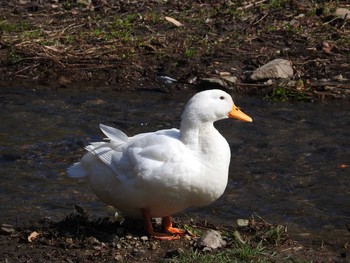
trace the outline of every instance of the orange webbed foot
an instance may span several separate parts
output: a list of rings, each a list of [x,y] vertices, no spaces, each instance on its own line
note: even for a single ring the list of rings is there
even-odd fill
[[[165,231],[169,233],[181,235],[185,235],[186,231],[178,228],[172,227],[172,224],[171,217],[169,216],[162,218],[162,225]]]
[[[148,234],[152,237],[159,240],[176,240],[180,239],[180,235],[184,235],[185,231],[180,229],[174,228],[172,227],[171,218],[169,217],[164,217],[162,220],[162,225],[164,229],[167,233],[163,233],[155,232],[152,225],[150,218],[150,213],[149,209],[142,209],[142,213],[145,224],[145,228]]]

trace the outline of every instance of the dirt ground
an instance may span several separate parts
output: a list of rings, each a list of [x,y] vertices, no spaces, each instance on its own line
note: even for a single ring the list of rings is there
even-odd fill
[[[76,210],[61,221],[55,222],[45,218],[38,222],[29,222],[21,227],[14,227],[10,225],[2,224],[0,230],[0,245],[2,249],[0,255],[1,262],[199,262],[198,251],[207,257],[204,262],[244,262],[348,262],[349,256],[349,244],[337,244],[325,242],[312,246],[306,246],[290,239],[284,226],[270,224],[262,220],[249,220],[249,224],[245,226],[220,226],[211,224],[207,222],[181,222],[175,221],[175,225],[190,231],[192,235],[187,235],[179,240],[167,241],[160,241],[146,236],[141,221],[127,220],[121,223],[109,218],[103,218],[91,219],[81,207],[76,206]],[[197,245],[196,241],[203,233],[211,228],[223,234],[226,245],[222,248],[207,250]],[[263,249],[257,253],[246,248],[258,248],[260,245]],[[227,253],[227,257],[220,257],[223,253]],[[244,244],[238,241],[244,239]],[[244,245],[246,250],[242,249]]]
[[[235,92],[268,95],[279,100],[300,99],[348,99],[350,95],[350,22],[333,14],[338,7],[350,8],[346,1],[322,1],[318,4],[314,1],[282,0],[238,1],[116,1],[100,0],[72,1],[10,0],[0,2],[0,86],[26,86],[30,88],[65,88],[109,86],[117,90],[129,89],[134,90],[146,89],[164,92],[176,92],[186,89],[205,89],[209,85],[205,78],[222,80],[218,85]],[[170,242],[161,242],[145,237],[140,223],[136,223],[136,230],[127,222],[121,225],[110,220],[89,218],[79,209],[58,223],[45,219],[40,222],[26,222],[24,226],[18,227],[3,224],[0,231],[1,262],[109,262],[116,261],[139,262],[162,262],[194,248],[194,239],[190,237]],[[350,262],[349,244],[318,244],[313,247],[308,247],[291,240],[285,234],[278,244],[264,241],[270,256],[261,256],[265,262]],[[265,82],[252,82],[249,78],[249,72],[276,58],[285,58],[293,62],[294,74],[292,80],[276,80],[269,84]],[[212,228],[227,231],[224,226],[215,226],[191,222],[191,227],[203,229]],[[257,229],[255,225],[247,229],[239,229],[243,235],[256,238]],[[169,85],[159,80],[159,75],[166,74],[179,81]],[[223,76],[237,77],[237,82],[226,81]],[[227,249],[232,245],[229,237]],[[259,225],[260,229],[268,226]],[[278,256],[271,256],[274,251]],[[185,222],[178,222],[183,226]]]
[[[82,86],[94,87],[109,86],[115,89],[149,89],[170,92],[192,88],[200,89],[207,88],[206,78],[222,79],[219,86],[250,94],[273,94],[279,99],[298,98],[349,98],[350,90],[349,20],[338,17],[335,13],[337,8],[349,8],[347,1],[322,1],[321,2],[294,0],[226,1],[127,1],[83,0],[68,1],[58,0],[47,1],[35,0],[12,0],[0,2],[0,77],[2,85],[24,85],[30,87],[63,87],[72,88]],[[290,80],[281,80],[254,82],[249,80],[250,72],[276,58],[283,58],[291,61],[294,68],[294,77]],[[156,77],[160,70],[180,81],[172,85],[165,85]],[[238,77],[236,82],[227,81],[223,77],[228,76]]]

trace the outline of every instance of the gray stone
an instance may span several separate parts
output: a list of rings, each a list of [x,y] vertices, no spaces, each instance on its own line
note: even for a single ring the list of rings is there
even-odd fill
[[[222,80],[218,78],[212,77],[214,78],[203,78],[202,81],[207,82],[208,82],[212,83],[217,84],[224,87],[224,84]]]
[[[292,64],[289,60],[281,59],[275,59],[260,67],[254,71],[253,72],[250,77],[253,80],[258,81],[256,80],[277,79],[282,79],[289,78],[293,76],[293,71]]]
[[[236,84],[237,80],[237,77],[235,76],[222,76],[223,79],[232,84]]]
[[[226,243],[223,239],[220,233],[220,232],[213,230],[208,230],[197,240],[196,245],[198,247],[204,247],[206,250],[211,249],[215,249],[220,248],[226,245]]]

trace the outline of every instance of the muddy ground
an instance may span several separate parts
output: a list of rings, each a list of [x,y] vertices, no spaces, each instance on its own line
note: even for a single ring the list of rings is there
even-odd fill
[[[236,1],[114,1],[101,0],[81,1],[65,1],[61,0],[41,1],[20,0],[16,1],[1,1],[0,7],[0,86],[25,86],[29,88],[45,88],[110,87],[117,90],[129,89],[134,90],[146,89],[164,92],[178,92],[184,89],[203,89],[208,87],[205,78],[221,79],[223,87],[234,92],[268,95],[275,99],[348,99],[350,87],[350,31],[349,20],[338,17],[334,12],[338,7],[349,8],[347,1],[324,1],[320,4],[313,1],[284,0]],[[127,220],[122,226],[110,219],[100,219],[89,217],[79,209],[58,223],[45,219],[40,222],[22,222],[17,226],[2,225],[0,233],[0,261],[5,262],[109,262],[116,261],[139,262],[162,262],[193,250],[195,238],[191,237],[184,238],[179,241],[162,242],[146,238],[140,223],[136,221],[136,231]],[[283,238],[267,241],[264,230],[272,225],[263,223],[237,229],[254,247],[262,240],[267,252],[244,262],[254,262],[261,260],[267,262],[349,262],[349,244],[330,244],[325,240],[312,247],[301,244],[289,239],[287,233],[283,233]],[[254,83],[249,78],[250,72],[275,58],[284,58],[293,62],[294,75],[291,80],[276,80],[267,85],[265,81]],[[215,226],[197,222],[179,222],[180,226],[188,225],[198,229],[215,228],[227,233],[235,231],[224,226]],[[178,83],[166,84],[156,77],[165,74],[177,79]],[[220,251],[234,247],[234,237],[227,237],[228,246]],[[236,82],[224,81],[223,76],[238,77]]]

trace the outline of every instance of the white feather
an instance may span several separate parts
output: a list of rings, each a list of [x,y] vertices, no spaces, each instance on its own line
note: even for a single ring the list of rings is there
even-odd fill
[[[75,163],[67,169],[67,173],[69,177],[74,178],[82,178],[87,176],[87,174],[85,170],[82,167],[80,162],[76,162],[78,163]]]

